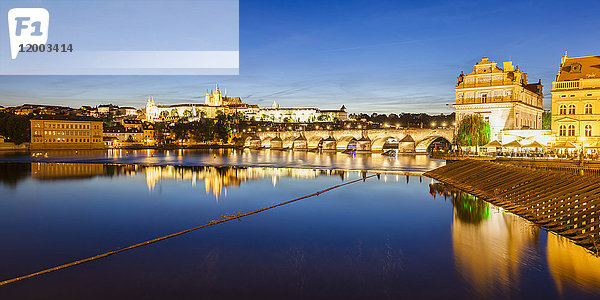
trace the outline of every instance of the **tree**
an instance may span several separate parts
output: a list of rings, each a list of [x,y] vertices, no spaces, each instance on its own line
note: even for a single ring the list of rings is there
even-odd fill
[[[478,114],[470,114],[463,117],[457,125],[454,139],[459,146],[475,146],[477,151],[477,146],[482,146],[488,143],[490,139],[490,127],[488,123],[484,121],[482,116]]]
[[[126,140],[126,142],[130,142],[130,143],[134,142],[133,136],[131,135],[130,134]]]
[[[103,122],[105,127],[111,127],[115,126],[116,121],[115,123],[114,115],[110,112],[108,113],[102,117]]]
[[[30,141],[30,122],[28,116],[17,115],[10,113],[0,113],[0,135],[6,137],[11,141],[18,145],[19,144]]]
[[[178,113],[177,109],[172,109],[171,112],[171,116],[175,118],[178,117],[179,117],[179,113]]]
[[[232,133],[231,124],[226,115],[222,113],[218,113],[216,118],[215,121],[215,130],[214,128],[215,139],[222,140],[223,142],[227,142]]]
[[[167,143],[167,136],[166,134],[168,129],[167,128],[166,123],[162,122],[156,122],[154,126],[154,134],[156,142],[159,145],[163,145]]]
[[[169,113],[167,110],[163,110],[160,114],[163,119],[164,119],[168,118],[170,114]]]
[[[173,128],[173,132],[175,133],[175,138],[179,140],[183,140],[184,141],[188,139],[188,131],[189,133],[191,127],[190,124],[191,123],[177,122]]]
[[[546,130],[550,130],[551,128],[551,112],[549,111],[544,111],[542,115],[542,129]]]
[[[184,117],[188,117],[188,118],[192,116],[192,111],[188,110],[185,110],[183,114]]]

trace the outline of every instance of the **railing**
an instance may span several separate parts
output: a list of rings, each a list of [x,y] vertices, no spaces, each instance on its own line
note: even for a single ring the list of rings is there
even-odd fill
[[[514,97],[512,96],[494,96],[490,97],[487,97],[485,102],[483,102],[483,98],[480,97],[476,98],[469,98],[457,99],[457,104],[468,104],[487,103],[508,102],[516,101]]]
[[[516,84],[516,82],[506,79],[508,80],[493,80],[489,81],[471,82],[463,82],[459,84],[457,84],[457,88],[465,88],[482,87],[497,86],[508,85],[512,85]]]
[[[576,89],[580,88],[580,82],[578,81],[564,81],[562,82],[554,82],[554,84],[553,88],[556,89]]]

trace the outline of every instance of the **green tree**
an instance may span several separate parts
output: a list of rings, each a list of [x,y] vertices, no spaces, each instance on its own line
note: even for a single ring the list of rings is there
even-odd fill
[[[175,118],[179,117],[179,113],[178,113],[177,109],[172,109],[171,112],[171,116]]]
[[[183,116],[188,118],[192,116],[192,112],[189,110],[185,110],[183,114]]]
[[[488,123],[484,121],[481,115],[477,114],[470,114],[463,117],[457,126],[454,139],[459,146],[475,146],[477,151],[477,146],[482,146],[489,143],[490,137],[490,127]]]
[[[214,138],[221,141],[226,142],[228,141],[232,133],[231,124],[227,116],[222,113],[221,113],[219,114],[218,114],[215,120]]]
[[[184,141],[188,139],[188,134],[190,130],[190,123],[177,122],[173,128],[173,132],[175,133],[175,138],[179,140],[183,140]]]
[[[105,127],[111,127],[115,126],[115,121],[114,116],[111,112],[108,113],[102,117],[102,121],[103,121]]]
[[[154,124],[154,134],[157,145],[165,145],[168,141],[167,137],[167,133],[168,129],[165,122],[158,122]]]
[[[165,119],[169,117],[170,113],[168,111],[164,110],[160,113],[160,114],[163,119]]]
[[[30,122],[28,116],[17,115],[10,113],[0,113],[0,135],[5,137],[16,144],[19,144],[30,141]]]
[[[551,112],[549,111],[544,111],[542,115],[542,129],[546,130],[550,130],[551,128]]]

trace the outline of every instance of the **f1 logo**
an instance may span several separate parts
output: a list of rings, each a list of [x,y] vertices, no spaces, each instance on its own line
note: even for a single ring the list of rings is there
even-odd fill
[[[16,59],[20,49],[20,45],[33,44],[45,44],[48,38],[49,18],[49,14],[47,10],[43,8],[14,8],[8,11],[8,22],[10,42],[11,52],[11,58]]]

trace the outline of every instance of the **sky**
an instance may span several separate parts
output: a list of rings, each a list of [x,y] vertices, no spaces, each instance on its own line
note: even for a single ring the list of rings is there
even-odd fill
[[[421,1],[288,0],[284,1],[240,0],[239,5],[239,40],[240,62],[239,75],[203,76],[0,76],[0,106],[11,106],[27,103],[71,106],[113,104],[142,108],[149,96],[153,96],[157,104],[202,103],[207,88],[213,88],[217,81],[222,89],[226,88],[229,96],[240,96],[246,103],[269,107],[275,99],[284,107],[316,107],[324,109],[336,109],[345,105],[351,113],[400,113],[404,112],[451,113],[455,98],[454,89],[459,71],[471,72],[474,64],[485,56],[499,63],[510,60],[528,74],[530,83],[541,79],[544,86],[544,107],[549,109],[551,83],[557,72],[561,57],[567,50],[569,57],[600,54],[600,17],[600,1],[578,1],[576,6],[564,1]]]

